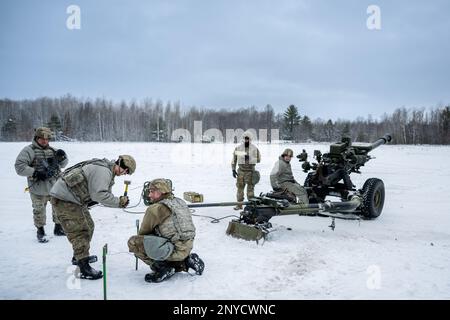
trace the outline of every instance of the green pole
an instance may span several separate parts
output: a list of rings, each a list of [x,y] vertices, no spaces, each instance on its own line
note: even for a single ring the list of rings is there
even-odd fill
[[[139,234],[139,226],[140,222],[138,218],[136,221],[137,234]],[[135,268],[136,272],[138,269],[138,258],[139,257],[135,256],[136,261]]]
[[[106,262],[107,248],[107,244],[105,244],[103,248],[103,288],[104,300],[107,300],[107,293],[106,276]]]

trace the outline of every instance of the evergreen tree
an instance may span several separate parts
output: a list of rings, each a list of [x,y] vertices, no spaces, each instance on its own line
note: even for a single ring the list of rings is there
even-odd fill
[[[286,134],[286,139],[289,140],[294,140],[294,132],[295,128],[299,126],[301,118],[298,112],[298,110],[294,105],[290,105],[286,111],[284,113],[283,117],[284,123],[284,127]]]
[[[442,132],[443,143],[448,144],[450,143],[450,106],[448,106],[443,109],[442,110],[440,116]]]
[[[13,118],[9,118],[4,124],[1,129],[2,136],[2,140],[7,141],[14,141],[16,137],[17,131],[17,126],[16,122]]]
[[[58,140],[58,138],[61,134],[61,132],[62,126],[59,118],[58,115],[54,114],[52,114],[48,123],[47,122],[47,127],[51,129],[55,136],[56,140]]]
[[[309,139],[313,137],[312,136],[313,125],[309,117],[305,115],[301,121],[301,127],[304,134],[305,139]]]

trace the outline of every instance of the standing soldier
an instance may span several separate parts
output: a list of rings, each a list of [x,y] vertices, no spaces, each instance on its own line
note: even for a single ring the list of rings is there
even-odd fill
[[[37,229],[37,240],[42,243],[48,242],[44,228],[46,224],[46,209],[47,203],[50,199],[49,192],[61,171],[60,168],[64,168],[67,164],[68,160],[65,152],[61,149],[57,150],[49,146],[49,141],[52,136],[51,129],[44,127],[35,128],[35,133],[32,144],[23,148],[17,157],[15,163],[15,169],[18,175],[26,176],[28,181],[28,188],[32,202],[34,224]],[[55,224],[53,233],[57,236],[65,236],[54,210],[52,210],[53,221]]]
[[[79,163],[67,169],[61,176],[50,191],[51,201],[57,216],[73,248],[73,256],[72,263],[79,265],[81,278],[92,280],[102,278],[102,272],[94,269],[89,265],[90,256],[89,255],[90,244],[94,231],[94,223],[89,212],[89,207],[98,203],[109,207],[118,208],[125,208],[129,202],[128,196],[115,197],[111,191],[115,177],[127,174],[133,174],[136,168],[136,163],[132,156],[126,155],[122,155],[115,161],[110,161],[106,159],[93,159]]]
[[[294,195],[297,203],[309,204],[309,202],[306,190],[296,181],[293,175],[290,162],[293,156],[293,150],[289,149],[285,149],[274,166],[271,172],[270,177],[271,185],[274,191],[280,191],[290,193]]]
[[[259,172],[255,170],[256,163],[259,163],[261,159],[260,153],[257,147],[252,143],[253,137],[252,133],[247,130],[243,135],[243,141],[240,145],[236,147],[233,153],[232,166],[232,174],[235,179],[236,177],[237,197],[237,202],[243,202],[244,198],[244,189],[247,184],[247,199],[254,197],[254,187],[259,181],[260,177]],[[239,204],[233,209],[238,210],[242,210],[242,204]],[[236,165],[238,165],[238,171],[236,171]]]
[[[173,276],[176,272],[187,271],[192,268],[197,275],[202,275],[204,268],[204,263],[197,254],[191,252],[195,235],[195,229],[190,211],[185,202],[181,199],[174,197],[172,193],[172,186],[170,180],[164,179],[155,179],[149,183],[148,196],[153,202],[147,209],[137,236],[132,236],[128,241],[129,251],[135,253],[135,255],[147,264],[155,272],[146,274],[145,281],[150,282],[161,282]]]

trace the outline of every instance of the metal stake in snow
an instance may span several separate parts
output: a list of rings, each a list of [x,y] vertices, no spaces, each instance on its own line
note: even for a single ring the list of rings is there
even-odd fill
[[[139,234],[139,226],[140,222],[138,218],[136,221],[137,234]],[[139,257],[135,256],[136,262],[135,269],[137,272],[138,268],[138,258]]]
[[[106,262],[107,248],[107,244],[105,244],[103,248],[103,284],[103,290],[104,300],[107,300],[107,293],[106,278],[107,274],[106,273]]]

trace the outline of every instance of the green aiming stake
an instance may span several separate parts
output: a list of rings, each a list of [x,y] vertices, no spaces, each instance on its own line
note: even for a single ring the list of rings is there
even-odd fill
[[[137,233],[138,235],[139,231],[140,222],[138,218],[136,221],[136,225]],[[138,268],[138,258],[139,257],[135,256],[136,261],[135,262],[135,269],[137,272]]]
[[[106,280],[107,276],[106,271],[106,262],[107,248],[107,244],[105,244],[103,248],[103,252],[102,256],[103,262],[103,288],[104,300],[107,300],[107,289]]]

